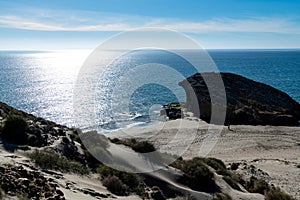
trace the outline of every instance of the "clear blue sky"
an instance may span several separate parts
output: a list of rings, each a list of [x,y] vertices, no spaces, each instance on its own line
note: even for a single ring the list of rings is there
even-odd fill
[[[200,43],[204,48],[300,48],[300,0],[173,0],[68,0],[0,0],[0,49],[79,49],[94,48],[106,39],[120,32],[141,27],[158,27],[174,29],[190,36]]]

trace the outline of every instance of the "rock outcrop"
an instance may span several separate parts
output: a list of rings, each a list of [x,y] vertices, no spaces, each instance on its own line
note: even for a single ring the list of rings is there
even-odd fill
[[[211,122],[211,113],[212,105],[216,107],[217,109],[226,111],[225,125],[234,124],[259,125],[293,126],[298,126],[300,118],[300,105],[287,94],[266,84],[260,83],[232,73],[198,73],[179,83],[185,90],[187,95],[187,102],[186,104],[187,108],[199,117],[209,123]],[[211,100],[211,95],[214,95],[214,99],[222,98],[223,94],[216,92],[210,93],[205,80],[217,80],[220,75],[224,83],[227,103],[224,103],[227,105],[215,105]]]
[[[63,200],[65,199],[64,195],[62,191],[58,189],[58,185],[51,178],[47,178],[43,176],[40,172],[34,171],[30,171],[21,166],[0,166],[0,186],[3,191],[10,196],[25,195],[24,199],[38,199],[59,200]]]
[[[22,142],[23,145],[27,145],[37,147],[42,147],[50,145],[55,141],[61,137],[65,137],[67,132],[72,133],[77,131],[76,129],[72,129],[62,125],[57,124],[51,121],[46,120],[42,118],[36,117],[33,115],[20,110],[18,110],[4,103],[0,102],[0,126],[3,127],[8,118],[12,116],[16,116],[24,120],[26,124],[24,136],[25,137]],[[0,130],[0,136],[6,139],[3,134],[3,130]],[[16,127],[10,130],[11,131],[16,131]],[[8,141],[13,143],[15,141]],[[12,132],[8,134],[13,134]],[[20,133],[17,134],[21,135]],[[19,143],[14,143],[17,144]]]

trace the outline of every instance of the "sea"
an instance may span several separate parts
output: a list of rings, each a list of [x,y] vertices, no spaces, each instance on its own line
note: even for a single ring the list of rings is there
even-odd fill
[[[85,130],[96,129],[100,132],[107,133],[119,129],[135,126],[145,126],[167,120],[159,114],[163,104],[185,101],[185,92],[177,83],[183,79],[197,72],[187,60],[171,52],[160,50],[141,50],[132,52],[118,58],[112,62],[106,71],[99,76],[96,88],[95,107],[96,125],[81,127],[76,120],[74,102],[74,88],[84,62],[92,51],[88,50],[61,50],[59,51],[0,51],[0,101],[19,109],[40,117],[68,126],[81,128]],[[215,71],[235,73],[256,81],[267,84],[287,93],[295,100],[300,103],[300,49],[272,49],[228,50],[207,50],[208,55],[210,56],[216,67]],[[156,64],[149,72],[145,71],[135,79],[129,81],[129,85],[122,82],[122,77],[137,66],[146,65]],[[198,55],[192,50],[184,50],[194,58]],[[169,66],[176,71],[169,74],[170,69],[164,66]],[[122,92],[129,93],[122,99]],[[154,82],[150,80],[163,80]],[[117,101],[113,98],[117,97]]]

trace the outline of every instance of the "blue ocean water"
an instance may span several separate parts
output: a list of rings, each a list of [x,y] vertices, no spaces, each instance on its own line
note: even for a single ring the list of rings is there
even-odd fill
[[[4,102],[17,108],[64,125],[77,126],[73,112],[73,91],[78,72],[80,68],[90,51],[53,51],[49,52],[29,51],[0,51],[0,101]],[[188,77],[197,71],[184,59],[169,52],[155,50],[157,51],[136,51],[114,61],[107,72],[99,78],[98,88],[96,101],[98,105],[96,110],[99,128],[109,131],[134,125],[143,125],[162,120],[159,116],[160,105],[176,101],[185,101],[185,92],[178,86],[179,78],[168,76],[163,71],[154,76],[162,76],[162,84],[144,84],[135,89],[130,98],[126,109],[118,105],[114,110],[113,92],[117,79],[135,66],[150,63],[158,63],[163,65],[170,66],[179,72],[184,77]],[[208,50],[219,71],[239,74],[251,79],[268,84],[287,93],[296,101],[300,102],[300,50]],[[192,56],[197,57],[194,51],[189,51]],[[170,88],[164,86],[169,84],[174,86]],[[150,78],[145,72],[145,79]],[[126,92],[126,84],[123,91]]]

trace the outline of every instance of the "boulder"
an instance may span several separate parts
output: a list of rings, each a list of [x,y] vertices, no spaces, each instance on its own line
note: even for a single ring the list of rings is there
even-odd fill
[[[256,125],[294,126],[299,126],[300,114],[300,105],[287,94],[279,90],[268,85],[251,80],[242,76],[230,73],[198,73],[189,77],[178,84],[186,90],[187,99],[186,106],[188,110],[192,112],[198,117],[211,124],[211,111],[213,106],[216,111],[220,110],[220,116],[222,116],[221,112],[226,111],[225,120],[214,120],[217,122],[224,122],[225,125],[235,124]],[[223,80],[226,96],[217,90],[218,89],[214,84],[209,91],[205,80],[215,81],[217,86],[217,81],[220,76]],[[226,98],[225,104],[218,100],[224,97]],[[212,102],[211,94],[216,101]]]

